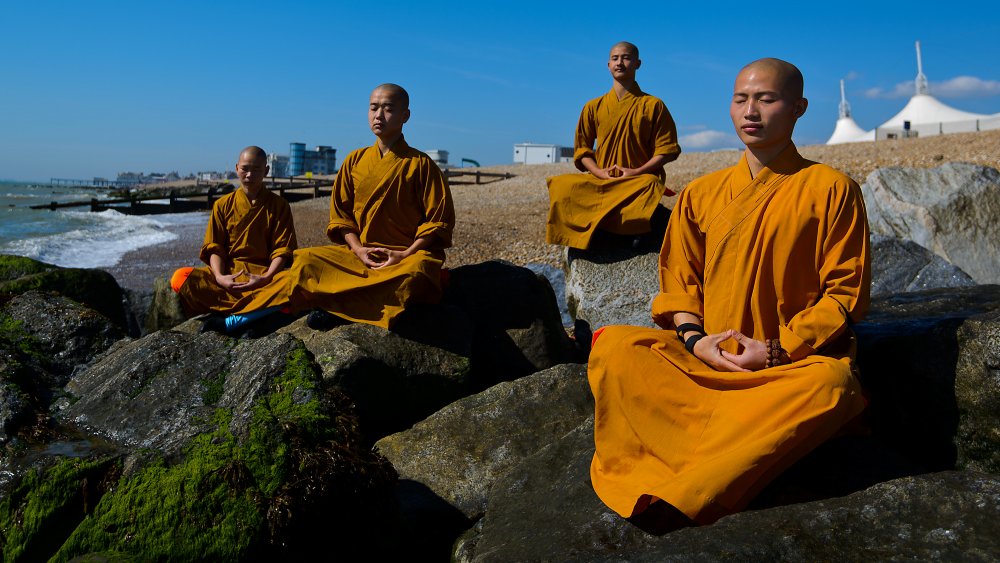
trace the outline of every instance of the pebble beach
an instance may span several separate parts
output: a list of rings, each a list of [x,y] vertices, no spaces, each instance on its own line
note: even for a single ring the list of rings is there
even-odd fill
[[[493,259],[503,259],[519,265],[543,263],[559,267],[563,248],[545,243],[545,224],[548,206],[548,195],[545,180],[549,176],[577,172],[571,163],[539,165],[515,164],[480,168],[484,172],[513,174],[514,178],[482,184],[453,184],[451,188],[455,202],[457,221],[452,248],[447,251],[447,265],[452,268]],[[798,148],[803,157],[827,164],[843,171],[861,184],[874,169],[886,167],[934,168],[948,162],[967,162],[1000,168],[1000,130],[852,144],[803,146]],[[117,265],[107,268],[125,289],[148,290],[156,277],[167,277],[178,266],[199,265],[198,254],[204,233],[203,227],[182,227],[174,231],[178,239],[127,253]],[[686,152],[665,167],[667,188],[678,192],[694,178],[734,164],[740,157],[739,150],[712,152]],[[327,245],[325,233],[329,210],[328,198],[292,203],[299,247]],[[675,198],[664,197],[664,204],[672,209]]]

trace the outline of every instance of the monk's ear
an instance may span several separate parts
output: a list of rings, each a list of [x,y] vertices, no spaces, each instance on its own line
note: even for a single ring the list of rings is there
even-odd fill
[[[635,70],[638,70],[641,66],[641,59],[636,59]]]
[[[808,104],[808,100],[805,98],[800,98],[800,100],[794,105],[796,105],[794,114],[796,118],[801,118],[807,110]]]
[[[409,109],[408,107],[405,111],[404,115],[403,122],[404,123],[408,122],[409,119],[411,114]]]

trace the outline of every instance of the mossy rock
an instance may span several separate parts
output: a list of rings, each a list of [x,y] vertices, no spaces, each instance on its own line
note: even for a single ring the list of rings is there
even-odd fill
[[[387,461],[363,447],[350,401],[342,394],[321,388],[319,373],[309,354],[300,345],[288,351],[283,371],[270,382],[269,391],[256,399],[247,433],[234,431],[232,412],[218,407],[207,429],[190,440],[180,456],[133,455],[131,465],[118,472],[109,461],[69,461],[27,476],[12,495],[0,502],[0,547],[4,561],[30,559],[64,561],[83,556],[112,560],[172,561],[212,560],[217,561],[276,560],[333,556],[356,560],[370,554],[378,523],[394,512],[391,494],[397,476]],[[84,510],[79,510],[79,491],[96,483],[102,485],[91,492]],[[106,471],[83,475],[95,463]]]
[[[43,263],[26,257],[0,254],[0,283],[17,279],[24,276],[45,272],[56,268],[56,266]]]
[[[107,317],[120,327],[127,329],[126,311],[123,303],[124,293],[112,275],[101,270],[72,268],[62,268],[22,257],[5,255],[0,255],[0,301],[30,290],[49,291],[58,293],[93,309]]]

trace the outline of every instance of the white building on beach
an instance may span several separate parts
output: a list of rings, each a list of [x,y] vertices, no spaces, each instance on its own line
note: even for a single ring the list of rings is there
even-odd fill
[[[968,112],[951,107],[935,98],[930,93],[927,79],[922,70],[920,42],[916,41],[917,75],[915,81],[915,94],[901,111],[874,130],[866,132],[856,124],[850,116],[850,109],[844,94],[843,80],[841,83],[841,100],[840,114],[834,133],[826,143],[833,144],[921,136],[930,136],[953,133],[1000,129],[1000,113],[991,115]]]
[[[562,162],[573,162],[573,148],[550,144],[523,143],[519,144],[515,144],[513,150],[513,163],[530,164],[538,164]]]

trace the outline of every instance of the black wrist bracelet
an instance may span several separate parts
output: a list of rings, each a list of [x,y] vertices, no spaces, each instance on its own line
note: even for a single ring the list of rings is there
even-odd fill
[[[683,336],[685,332],[696,332],[705,337],[706,333],[702,326],[692,323],[684,323],[676,327],[676,332],[679,340],[684,342]]]
[[[694,355],[693,349],[697,342],[705,336],[704,334],[695,334],[689,338],[683,343],[687,351],[693,355]]]

